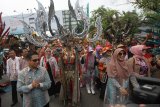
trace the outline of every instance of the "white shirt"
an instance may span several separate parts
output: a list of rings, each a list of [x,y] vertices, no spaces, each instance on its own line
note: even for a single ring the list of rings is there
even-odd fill
[[[45,56],[41,57],[40,62],[40,66],[42,67],[46,67],[46,62],[48,61],[51,67],[51,68],[53,72],[53,68],[54,66],[55,72],[56,74],[54,75],[59,74],[59,69],[56,59],[54,57],[50,57],[48,60],[47,58],[45,63],[45,57],[43,57]]]
[[[9,77],[11,81],[16,81],[18,76],[18,74],[20,70],[19,64],[20,66],[19,61],[19,57],[15,57],[15,59],[9,58],[7,61],[7,67],[6,65],[7,69],[7,74]]]

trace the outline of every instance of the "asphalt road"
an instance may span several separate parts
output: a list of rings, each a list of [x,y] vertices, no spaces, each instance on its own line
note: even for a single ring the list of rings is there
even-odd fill
[[[87,94],[87,93],[85,88],[81,88],[81,96],[82,94],[81,98],[81,102],[80,107],[103,107],[103,102],[100,98],[99,100],[99,95],[98,90],[96,94],[97,95]],[[1,107],[10,107],[10,106],[12,103],[11,96],[11,92],[6,93],[1,95],[2,102]],[[64,107],[62,102],[60,102],[58,96],[56,97],[51,97],[50,102],[50,107]],[[20,96],[21,95],[17,95],[19,96],[18,100],[19,99],[17,106],[16,104],[15,107],[22,107],[22,100]]]
[[[96,90],[96,94],[94,95],[91,94],[87,94],[85,86],[84,88],[81,88],[81,100],[80,107],[104,107],[103,104],[103,99],[102,101],[99,97],[99,92],[100,91]],[[2,99],[0,107],[10,107],[11,103],[12,105],[11,91],[7,93],[0,93],[1,101]],[[59,102],[59,98],[58,96],[56,97],[51,97],[50,100],[50,107],[64,107],[63,103],[60,100]],[[18,101],[17,105],[13,106],[16,107],[22,107],[22,100],[20,96],[21,95],[18,95],[19,99],[18,97]],[[156,105],[158,104],[148,104],[142,107],[160,107],[160,104]],[[0,80],[0,83],[5,83],[9,81],[6,76],[5,77],[4,75],[2,80]],[[126,107],[140,107],[139,105],[135,104],[127,104]]]

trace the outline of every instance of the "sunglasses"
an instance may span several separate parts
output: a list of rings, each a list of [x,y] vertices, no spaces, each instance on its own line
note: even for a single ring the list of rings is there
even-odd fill
[[[122,56],[123,54],[125,57],[126,53],[124,52],[120,52],[118,55]]]
[[[39,61],[39,59],[34,59],[31,61],[35,62]]]

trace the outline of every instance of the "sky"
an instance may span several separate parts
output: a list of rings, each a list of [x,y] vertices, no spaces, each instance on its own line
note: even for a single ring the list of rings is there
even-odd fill
[[[2,16],[5,16],[16,15],[23,13],[21,12],[26,13],[35,12],[34,8],[38,8],[36,0],[0,0],[0,12],[3,12]],[[105,6],[103,7],[114,9],[121,11],[131,11],[135,8],[134,7],[132,4],[128,4],[127,1],[129,0],[79,0],[80,4],[80,6],[86,7],[87,3],[89,3],[89,10],[90,12],[94,10],[103,5]],[[53,0],[55,5],[55,10],[63,10],[68,9],[68,0]],[[39,0],[43,5],[45,7],[49,7],[50,1],[51,0]],[[70,0],[73,7],[75,6],[75,2],[78,0]]]

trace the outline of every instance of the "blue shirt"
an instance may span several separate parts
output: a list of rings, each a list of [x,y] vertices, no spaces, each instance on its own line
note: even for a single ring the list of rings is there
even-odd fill
[[[42,107],[46,105],[49,101],[48,89],[50,88],[51,84],[51,83],[48,73],[45,68],[41,67],[38,67],[37,70],[33,71],[28,67],[25,68],[18,74],[17,89],[18,92],[23,93],[23,107]],[[32,81],[35,80],[39,82],[40,83],[40,87],[38,88],[33,88],[32,85]]]

